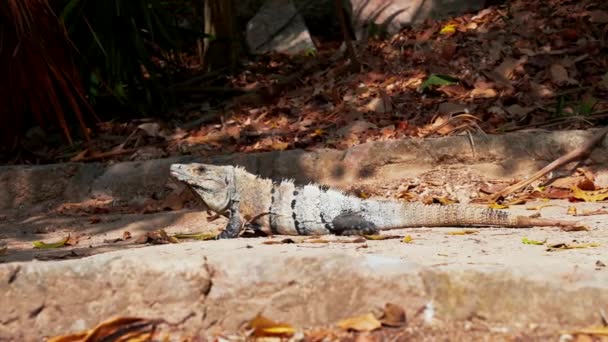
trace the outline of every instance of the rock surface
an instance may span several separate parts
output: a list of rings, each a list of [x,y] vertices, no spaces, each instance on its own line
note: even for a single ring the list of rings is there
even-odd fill
[[[247,23],[246,32],[246,39],[251,53],[260,54],[271,52],[275,52],[293,54],[306,53],[310,51],[317,51],[304,21],[291,0],[266,0],[254,17]]]
[[[322,35],[342,38],[338,17],[335,12],[335,0],[264,0],[237,1],[237,10],[239,18],[248,18],[246,30],[247,42],[251,52],[260,54],[272,51],[295,54],[314,50],[315,46],[308,31]],[[351,14],[352,26],[358,39],[368,36],[370,32],[378,29],[371,29],[372,25],[390,34],[394,34],[406,26],[420,23],[429,18],[441,18],[451,15],[459,15],[466,12],[481,10],[485,5],[485,0],[466,1],[459,0],[350,0],[346,2]]]

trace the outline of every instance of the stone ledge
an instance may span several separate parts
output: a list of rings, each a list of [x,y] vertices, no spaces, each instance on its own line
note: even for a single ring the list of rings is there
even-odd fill
[[[0,210],[15,210],[20,209],[43,210],[52,203],[63,202],[76,202],[100,196],[109,196],[122,203],[132,203],[148,197],[162,198],[167,192],[168,169],[170,164],[177,162],[202,161],[213,163],[241,165],[253,173],[272,178],[290,178],[299,183],[317,182],[338,186],[356,181],[379,178],[398,181],[432,169],[439,165],[463,164],[468,165],[493,165],[482,169],[488,176],[500,178],[511,178],[531,173],[540,167],[582,144],[584,140],[592,135],[594,131],[561,131],[557,132],[526,132],[497,135],[458,136],[428,139],[409,139],[368,143],[355,146],[345,151],[322,149],[309,152],[298,150],[250,154],[236,154],[205,159],[187,156],[145,161],[119,163],[110,165],[99,163],[84,164],[72,163],[37,166],[10,166],[0,167],[0,188],[6,189],[0,193]],[[595,150],[588,161],[593,164],[608,164],[608,138]]]
[[[301,327],[331,324],[340,319],[367,312],[390,302],[403,306],[411,317],[423,305],[433,302],[438,320],[463,320],[481,316],[488,322],[498,322],[514,330],[534,324],[564,327],[599,324],[598,310],[608,304],[608,274],[583,265],[577,269],[553,259],[514,256],[511,250],[497,251],[494,260],[505,260],[505,264],[489,263],[482,266],[458,262],[437,265],[416,263],[407,255],[429,255],[428,246],[397,245],[398,241],[369,241],[371,249],[384,248],[387,252],[369,254],[353,247],[336,244],[321,249],[294,245],[264,245],[261,238],[198,242],[124,250],[69,261],[0,264],[0,301],[11,305],[0,305],[0,340],[38,341],[44,335],[62,334],[88,328],[112,316],[134,315],[180,322],[180,331],[200,333],[213,330],[230,331],[260,312]]]

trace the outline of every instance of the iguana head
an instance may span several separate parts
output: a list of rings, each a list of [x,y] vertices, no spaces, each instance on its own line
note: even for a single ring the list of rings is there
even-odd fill
[[[234,166],[223,166],[195,163],[189,164],[172,164],[170,168],[171,175],[177,179],[189,185],[200,197],[211,210],[215,212],[222,213],[228,209],[235,193],[236,187],[234,180]]]

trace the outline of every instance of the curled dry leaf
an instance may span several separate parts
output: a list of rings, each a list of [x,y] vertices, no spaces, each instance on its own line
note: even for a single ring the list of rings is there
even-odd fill
[[[367,332],[375,330],[381,327],[382,323],[371,313],[367,314],[350,318],[340,321],[337,324],[338,327],[344,330],[352,330],[362,332]]]
[[[565,67],[560,64],[555,63],[551,65],[550,70],[551,81],[557,85],[562,85],[568,83],[569,79],[568,73]]]
[[[70,239],[70,235],[69,235],[64,238],[56,242],[48,243],[46,243],[42,241],[35,241],[32,243],[34,247],[34,248],[45,249],[49,249],[62,247],[66,245]]]
[[[547,239],[546,239],[542,241],[528,239],[527,237],[523,237],[522,239],[522,243],[524,244],[535,245],[543,245],[546,243]]]
[[[257,337],[288,337],[292,336],[295,332],[295,328],[291,325],[287,323],[276,322],[263,316],[259,314],[249,322],[249,326],[253,331],[253,335]]]
[[[154,231],[145,233],[139,236],[135,241],[136,244],[151,243],[156,244],[160,244],[177,243],[180,241],[176,238],[168,235],[164,229]]]
[[[150,340],[157,325],[161,324],[163,320],[151,320],[134,317],[118,317],[103,322],[94,328],[90,330],[73,334],[50,338],[48,342],[104,341],[146,341]]]
[[[380,321],[383,325],[391,327],[400,327],[406,325],[406,314],[404,309],[397,305],[392,303],[386,303],[384,308],[383,315]]]
[[[489,206],[488,204],[488,208],[493,209],[505,209],[509,208],[509,205],[504,204],[492,203]]]
[[[582,200],[586,202],[594,202],[603,201],[608,199],[608,189],[605,189],[593,191],[586,191],[581,189],[576,185],[571,188],[572,192],[572,197]]]
[[[437,196],[427,196],[422,199],[423,204],[435,204],[448,205],[458,202],[456,201],[451,199],[446,196],[441,197]]]

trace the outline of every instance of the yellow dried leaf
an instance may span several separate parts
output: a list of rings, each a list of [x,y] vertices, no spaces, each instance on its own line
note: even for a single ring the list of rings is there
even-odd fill
[[[157,320],[151,320],[134,317],[116,317],[103,322],[94,328],[90,330],[69,335],[55,337],[48,340],[50,342],[64,342],[87,341],[100,341],[104,340],[121,341],[149,341],[155,326],[163,321]]]
[[[457,26],[456,24],[448,24],[444,26],[443,26],[439,33],[442,34],[447,35],[455,33]]]
[[[416,196],[415,194],[408,191],[403,191],[396,197],[398,198],[410,202],[408,201],[413,201]]]
[[[377,234],[375,235],[362,235],[368,240],[383,240],[391,238],[390,236],[386,235]]]
[[[464,230],[452,231],[445,233],[448,235],[466,235],[475,234],[479,232],[478,230],[466,229]]]
[[[249,326],[254,330],[253,333],[256,337],[269,337],[276,336],[289,337],[295,333],[295,329],[292,325],[285,323],[281,323],[273,321],[259,314],[249,322]]]
[[[34,248],[45,249],[49,249],[62,247],[66,245],[70,238],[70,234],[68,236],[59,241],[51,243],[47,243],[40,241],[34,241],[33,244]]]
[[[278,240],[269,240],[262,242],[263,244],[270,245],[279,244],[283,244],[283,242]]]
[[[402,242],[407,243],[412,243],[413,241],[413,237],[412,239],[411,235],[409,235],[405,236],[402,240]]]
[[[281,142],[277,141],[272,143],[271,148],[274,150],[278,150],[280,151],[285,150],[289,147],[289,143],[287,142]]]
[[[528,239],[527,237],[523,237],[522,239],[522,243],[524,244],[537,245],[542,245],[546,243],[547,239],[546,239],[542,241]]]
[[[569,206],[567,210],[567,214],[570,215],[577,215],[577,208],[573,206]]]
[[[363,191],[361,191],[357,193],[358,198],[367,199],[371,196],[370,195]]]
[[[322,136],[327,135],[327,132],[325,130],[321,129],[315,129],[315,131],[310,135],[314,137],[317,136]]]
[[[555,206],[551,204],[542,204],[544,205],[532,206],[528,206],[527,205],[526,210],[540,210],[546,207]]]
[[[449,198],[444,196],[445,197],[434,197],[434,200],[438,202],[443,205],[447,205],[456,203],[457,202]]]
[[[383,324],[371,313],[367,314],[350,318],[337,322],[338,327],[344,330],[353,330],[361,332],[369,332],[380,328]]]
[[[331,242],[329,240],[321,239],[306,239],[308,240],[304,240],[303,243],[327,243]]]
[[[588,335],[603,336],[608,336],[608,326],[603,326],[601,327],[596,327],[584,328],[572,331],[566,332],[562,332],[562,334],[577,335],[584,334]]]
[[[172,236],[177,239],[187,239],[204,240],[209,240],[214,239],[216,238],[218,234],[204,233],[179,233]]]
[[[509,208],[509,206],[504,204],[492,203],[491,204],[487,206],[492,209],[504,209]]]
[[[548,246],[548,251],[559,249],[576,249],[591,248],[598,247],[601,245],[598,243],[592,243],[574,244],[559,243]]]
[[[608,199],[608,189],[597,190],[593,191],[586,191],[581,189],[576,185],[571,188],[573,193],[573,197],[580,199],[586,202],[594,202],[603,201]]]

